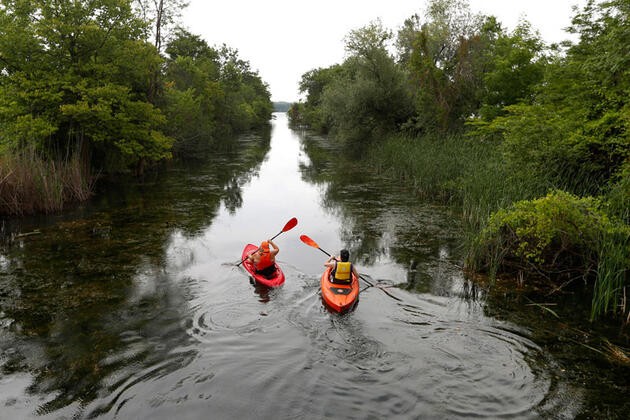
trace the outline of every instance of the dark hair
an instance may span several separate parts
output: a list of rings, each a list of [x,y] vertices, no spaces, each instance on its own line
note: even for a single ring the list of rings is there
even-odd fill
[[[349,259],[349,251],[346,249],[342,249],[340,252],[340,257],[342,262],[347,262]]]

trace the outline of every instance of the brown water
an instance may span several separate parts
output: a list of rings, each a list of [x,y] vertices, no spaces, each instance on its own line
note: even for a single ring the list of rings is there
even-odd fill
[[[328,140],[288,129],[285,114],[275,114],[270,133],[243,137],[213,155],[208,163],[173,169],[141,184],[106,185],[90,204],[62,215],[2,222],[4,241],[0,251],[0,418],[295,419],[341,418],[374,419],[447,418],[624,418],[628,411],[628,369],[608,361],[587,334],[599,339],[602,335],[566,323],[571,313],[554,307],[559,319],[515,293],[483,288],[465,279],[461,269],[461,235],[457,217],[444,208],[418,201],[402,184],[377,176],[371,169],[340,157]],[[332,314],[323,307],[318,288],[325,255],[298,240],[305,233],[329,253],[347,246],[360,272],[376,287],[364,287],[357,308],[343,316]],[[287,278],[283,286],[273,290],[252,286],[243,268],[237,267],[243,246],[276,235],[292,216],[300,221],[294,229],[278,236],[279,260]]]

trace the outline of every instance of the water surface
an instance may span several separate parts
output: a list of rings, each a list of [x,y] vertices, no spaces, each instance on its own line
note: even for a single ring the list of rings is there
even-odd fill
[[[174,168],[142,183],[104,187],[90,204],[62,215],[5,221],[5,231],[15,233],[0,249],[0,412],[3,418],[293,419],[332,418],[570,418],[603,414],[612,419],[627,413],[627,374],[575,341],[558,342],[558,335],[548,333],[560,323],[535,324],[546,316],[521,303],[493,294],[466,279],[461,268],[461,234],[456,217],[449,209],[419,201],[402,183],[382,178],[356,160],[344,157],[327,139],[289,129],[285,114],[275,114],[270,133],[244,136],[215,152],[207,163]],[[341,316],[326,311],[319,295],[319,279],[326,255],[298,240],[305,233],[330,254],[347,246],[357,267],[375,287],[364,287],[356,310]],[[292,216],[299,220],[297,227],[278,236],[279,259],[288,280],[281,288],[269,289],[252,285],[243,267],[237,267],[243,246],[275,236]]]

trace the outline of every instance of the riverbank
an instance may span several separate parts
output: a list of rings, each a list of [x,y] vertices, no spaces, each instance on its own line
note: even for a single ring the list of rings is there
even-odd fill
[[[6,153],[0,156],[0,215],[17,216],[39,213],[48,213],[61,211],[70,203],[82,202],[88,199],[92,193],[95,179],[91,174],[85,163],[80,160],[76,155],[68,160],[61,161],[45,160],[40,157],[31,149],[16,153]]]
[[[253,411],[264,417],[295,417],[308,411],[321,417],[436,418],[490,417],[595,418],[623,419],[627,409],[628,369],[606,357],[606,340],[618,344],[618,325],[578,323],[588,311],[578,295],[565,293],[554,307],[544,294],[497,282],[473,281],[462,273],[461,223],[449,206],[432,204],[413,195],[405,184],[377,173],[363,161],[348,159],[335,140],[288,129],[283,115],[272,121],[271,137],[243,135],[232,146],[217,150],[204,163],[176,165],[141,182],[98,183],[94,196],[86,204],[59,214],[14,220],[22,234],[9,246],[0,245],[0,405],[10,418],[64,417],[83,418],[171,418],[174,410],[187,417],[202,417],[209,406],[222,418],[248,417]],[[361,274],[376,286],[363,289],[355,311],[340,317],[325,310],[318,290],[325,256],[300,241],[299,234],[305,232],[331,253],[347,246]],[[268,291],[251,285],[246,272],[238,267],[243,245],[277,233],[290,216],[300,220],[297,228],[278,237],[280,260],[287,279],[282,287]],[[254,398],[234,400],[234,389]],[[365,386],[356,387],[358,376]]]
[[[591,320],[611,317],[626,324],[630,318],[630,308],[626,303],[627,280],[630,263],[630,228],[622,217],[624,201],[619,199],[618,191],[613,189],[596,197],[575,195],[562,190],[560,185],[555,186],[532,177],[519,176],[505,162],[502,144],[463,135],[415,137],[393,135],[370,149],[368,160],[381,172],[395,177],[408,185],[422,198],[451,204],[460,212],[465,233],[466,267],[470,272],[485,273],[492,279],[498,275],[513,277],[515,285],[529,279],[546,285],[550,295],[575,286],[581,287],[585,284],[592,292]]]

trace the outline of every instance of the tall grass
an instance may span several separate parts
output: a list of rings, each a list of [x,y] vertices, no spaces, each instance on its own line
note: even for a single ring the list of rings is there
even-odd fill
[[[375,147],[371,153],[372,160],[379,170],[399,178],[403,182],[407,183],[421,197],[441,202],[454,204],[461,208],[464,225],[467,231],[476,233],[485,223],[490,214],[516,201],[531,198],[544,192],[542,188],[522,180],[510,172],[503,163],[501,150],[495,142],[472,139],[463,135],[431,136],[416,138],[399,135],[394,135]]]
[[[628,286],[630,261],[630,234],[627,229],[625,232],[620,230],[614,234],[606,233],[600,237],[597,275],[593,291],[593,298],[591,310],[591,320],[608,313],[618,313],[625,314],[630,311],[625,298],[626,291]]]
[[[370,156],[372,161],[378,170],[398,178],[402,182],[407,183],[420,197],[441,202],[450,202],[458,197],[459,193],[455,181],[461,177],[466,171],[467,162],[465,157],[467,152],[456,136],[441,138],[437,136],[429,136],[421,138],[410,137],[399,134],[389,137],[371,149]]]
[[[531,200],[545,195],[552,189],[563,189],[576,190],[569,183],[576,183],[576,178],[563,181],[557,174],[565,169],[561,167],[549,168],[549,173],[536,176],[526,170],[515,169],[505,162],[501,145],[493,141],[474,139],[459,134],[443,137],[431,136],[416,138],[398,134],[388,138],[370,150],[371,163],[381,172],[396,177],[413,189],[420,197],[457,206],[461,211],[464,230],[464,245],[467,255],[467,269],[475,270],[477,261],[501,260],[506,248],[499,237],[494,248],[478,249],[476,238],[487,225],[490,216],[500,209],[507,209],[514,203],[523,200]],[[609,312],[627,313],[629,307],[618,308],[614,306],[623,299],[628,278],[630,240],[626,237],[613,240],[604,234],[595,252],[599,255],[593,293],[592,319]],[[609,210],[628,224],[628,188],[630,178],[627,171],[610,194]],[[488,251],[497,255],[488,255]]]
[[[4,152],[0,157],[0,214],[11,215],[21,215],[39,213],[49,213],[62,210],[67,203],[81,201],[85,201],[92,193],[94,180],[86,166],[77,155],[62,161],[47,160],[43,159],[31,148],[17,152]]]
[[[620,219],[627,224],[630,224],[630,161],[628,161],[617,177],[614,178],[612,183],[606,196],[609,212]]]

